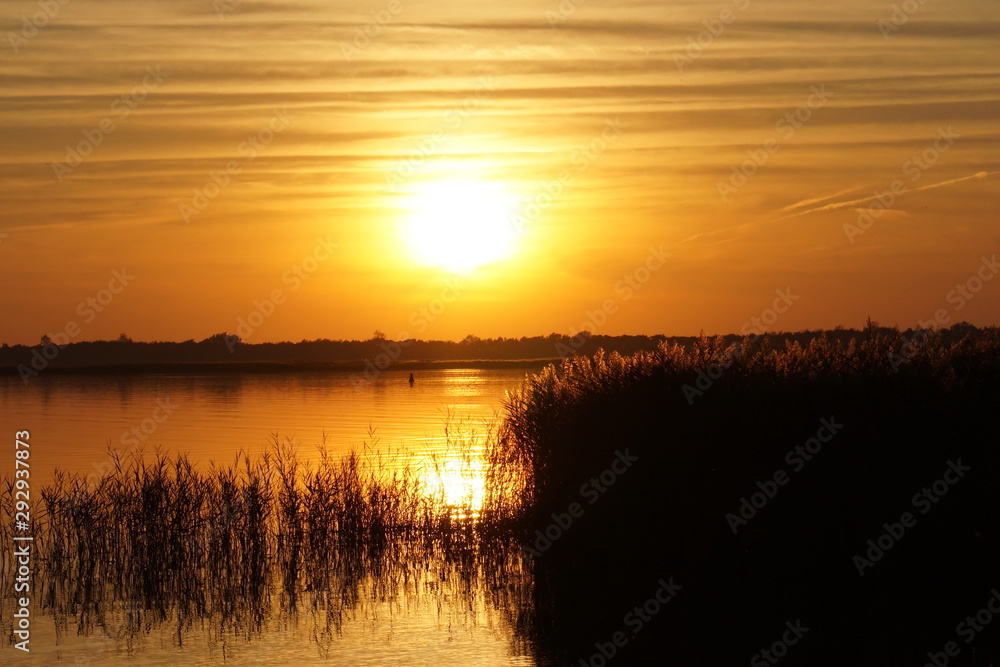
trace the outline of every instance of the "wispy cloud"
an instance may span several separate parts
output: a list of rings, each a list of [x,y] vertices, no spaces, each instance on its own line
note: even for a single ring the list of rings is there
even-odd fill
[[[833,194],[806,199],[789,205],[782,208],[781,211],[791,211],[813,205],[826,200],[837,198],[850,193],[863,189],[859,186],[841,190]]]
[[[856,208],[860,206],[877,200],[882,196],[879,192],[874,195],[858,199],[831,203],[820,207],[813,208],[790,215],[773,219],[772,222],[814,213],[849,208]],[[993,175],[1000,174],[1000,171],[982,171],[972,175],[956,178],[903,191],[900,196],[912,193],[936,189],[972,180],[982,179]],[[794,204],[793,207],[785,207],[782,211],[799,206]],[[861,188],[854,188],[846,192],[855,191]],[[839,195],[832,195],[826,198],[832,198]],[[815,201],[822,201],[824,198]]]
[[[215,280],[217,266],[234,276],[272,275],[261,268],[278,245],[296,256],[298,239],[336,230],[353,249],[336,277],[337,285],[373,285],[367,301],[332,283],[301,302],[311,313],[327,311],[332,298],[343,313],[411,312],[400,291],[379,286],[406,282],[405,257],[395,236],[407,203],[386,188],[386,175],[421,146],[435,145],[415,179],[469,171],[501,180],[529,200],[566,170],[574,176],[523,241],[523,280],[558,287],[526,294],[501,280],[493,284],[497,300],[520,304],[534,319],[500,331],[455,318],[462,331],[435,330],[439,336],[565,330],[597,280],[629,265],[636,248],[685,244],[694,278],[668,295],[682,331],[714,327],[705,313],[726,311],[728,296],[757,280],[766,294],[782,270],[807,276],[827,248],[839,248],[829,229],[799,216],[867,205],[869,189],[925,149],[928,129],[949,123],[962,130],[962,141],[919,184],[935,179],[914,218],[941,221],[927,229],[968,231],[906,237],[914,254],[954,257],[997,234],[981,230],[999,203],[992,170],[997,168],[1000,72],[992,55],[1000,28],[992,0],[958,0],[922,6],[920,15],[887,44],[875,23],[886,11],[867,0],[847,0],[804,11],[792,0],[752,4],[681,73],[674,62],[729,2],[629,0],[582,4],[553,29],[545,13],[560,1],[514,0],[491,6],[454,0],[402,0],[400,13],[378,31],[371,24],[389,3],[310,0],[234,2],[222,21],[209,0],[154,2],[105,1],[68,4],[17,53],[0,54],[0,183],[4,192],[0,232],[18,233],[3,242],[0,311],[23,313],[15,339],[30,340],[51,324],[37,304],[79,278],[120,260],[135,264],[161,291],[141,298],[165,308],[148,322],[177,322],[175,329],[154,334],[184,338],[218,331],[209,314],[190,317],[183,297],[197,292],[218,311],[241,308],[267,285]],[[194,225],[177,224],[177,207],[241,153],[239,147],[278,109],[287,107],[296,121],[239,173]],[[131,95],[146,65],[170,71],[169,84],[148,94],[62,183],[54,181],[51,164],[80,148],[122,95]],[[774,135],[782,145],[730,202],[720,202],[716,185]],[[796,111],[813,84],[837,91],[830,104],[787,139],[774,125]],[[298,336],[368,335],[372,327],[358,315],[331,316]],[[636,302],[623,320],[634,330],[661,330],[665,301]],[[616,117],[628,130],[594,162],[582,157],[601,148],[597,132]],[[0,23],[15,31],[36,1],[0,3]],[[483,104],[464,106],[483,75],[501,83]],[[874,268],[894,260],[890,243],[865,247]],[[366,26],[371,43],[347,63],[340,45],[364,40]],[[856,276],[835,267],[828,283],[846,291]],[[203,272],[202,279],[175,271],[182,264]],[[951,197],[964,182],[974,197]],[[444,127],[447,142],[433,138]]]

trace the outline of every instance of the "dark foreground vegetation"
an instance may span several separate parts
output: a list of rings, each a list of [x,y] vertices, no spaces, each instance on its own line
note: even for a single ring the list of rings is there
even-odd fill
[[[872,327],[847,343],[820,336],[807,344],[775,345],[761,338],[736,348],[707,338],[689,349],[671,345],[629,357],[612,354],[573,359],[529,379],[520,394],[510,399],[500,445],[503,469],[528,469],[529,520],[523,535],[534,565],[538,650],[561,656],[561,665],[602,665],[605,655],[614,653],[613,664],[784,665],[1000,665],[1000,594],[985,613],[1000,584],[1000,337],[994,328],[957,339],[950,331],[910,339]],[[671,599],[660,587],[671,579],[681,587]],[[629,466],[621,462],[615,452],[628,452]],[[658,592],[666,604],[649,603]]]
[[[278,447],[265,460],[203,471],[181,458],[121,461],[100,481],[61,476],[46,491],[38,529],[43,612],[55,614],[65,632],[113,632],[126,651],[140,646],[152,627],[170,627],[180,644],[191,627],[206,628],[224,650],[264,634],[275,615],[308,613],[319,649],[334,643],[344,618],[396,597],[434,590],[448,610],[483,601],[496,615],[517,654],[532,653],[541,665],[590,665],[996,665],[1000,659],[1000,614],[988,610],[1000,582],[1000,331],[958,328],[915,335],[873,327],[848,337],[703,339],[624,356],[614,352],[575,356],[532,377],[508,401],[500,432],[487,438],[489,491],[483,508],[448,504],[406,466],[384,466],[369,454],[302,465],[288,448]],[[7,485],[0,509],[9,516],[12,490]],[[10,524],[4,523],[0,540],[10,544]]]
[[[518,616],[531,612],[530,581],[512,533],[468,499],[445,498],[444,488],[427,481],[425,469],[397,459],[388,460],[371,450],[337,459],[325,454],[306,465],[291,444],[275,442],[269,454],[257,462],[238,455],[235,465],[200,470],[183,455],[136,455],[125,460],[112,451],[113,470],[97,480],[57,473],[54,483],[44,488],[34,513],[33,612],[54,616],[59,635],[95,635],[110,643],[110,650],[126,656],[144,649],[152,633],[171,639],[177,647],[192,644],[194,632],[216,658],[242,664],[267,650],[267,633],[297,625],[322,656],[327,655],[347,620],[361,618],[372,622],[405,607],[413,599],[436,602],[442,627],[459,627],[476,621],[483,608],[520,654],[527,652],[522,640],[531,624]],[[0,624],[4,637],[13,645],[11,586],[5,586]],[[9,479],[0,498],[0,512],[12,515],[12,491]],[[472,442],[450,442],[468,464]],[[0,557],[4,573],[15,571],[8,548]],[[0,539],[12,544],[10,522],[3,522]],[[98,661],[110,659],[104,651],[97,652]]]

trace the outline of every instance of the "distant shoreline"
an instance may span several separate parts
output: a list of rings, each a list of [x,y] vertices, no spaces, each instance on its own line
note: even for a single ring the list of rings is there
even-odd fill
[[[179,362],[110,364],[87,366],[54,366],[45,370],[43,375],[129,375],[247,373],[305,373],[352,372],[363,373],[369,366],[376,368],[373,363],[362,361],[319,362],[241,361],[227,362]],[[479,359],[475,360],[399,360],[378,372],[456,369],[491,369],[542,368],[550,364],[561,362],[560,358],[502,360]],[[0,367],[0,376],[18,376],[18,367]]]
[[[690,350],[702,340],[710,340],[717,345],[767,345],[778,351],[790,344],[807,348],[820,338],[846,346],[863,344],[877,334],[896,337],[900,346],[920,345],[930,332],[881,327],[872,323],[864,330],[835,330],[791,332],[766,332],[745,330],[738,334],[701,338],[633,335],[608,336],[581,331],[573,337],[559,334],[516,339],[483,339],[470,336],[460,342],[427,340],[394,341],[381,337],[363,341],[337,341],[325,340],[273,343],[243,343],[238,337],[220,333],[198,342],[133,342],[124,335],[117,341],[63,342],[44,335],[38,345],[0,345],[0,375],[18,375],[27,381],[43,373],[76,374],[160,374],[344,372],[374,374],[389,369],[411,371],[448,368],[540,368],[573,356],[589,357],[601,350],[626,356],[655,350],[661,345],[676,345]],[[967,337],[991,339],[999,335],[996,327],[977,328],[967,323],[960,323],[934,331],[934,337],[947,345]]]

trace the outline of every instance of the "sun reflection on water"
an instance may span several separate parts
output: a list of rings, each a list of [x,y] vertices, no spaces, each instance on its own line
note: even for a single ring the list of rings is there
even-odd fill
[[[422,485],[428,495],[443,505],[453,510],[453,518],[476,518],[483,508],[486,495],[486,463],[481,454],[468,452],[457,455],[433,455],[424,463],[421,476]]]

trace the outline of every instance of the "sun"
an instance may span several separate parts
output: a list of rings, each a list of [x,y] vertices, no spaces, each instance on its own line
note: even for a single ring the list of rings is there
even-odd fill
[[[504,260],[512,255],[515,248],[514,227],[512,223],[513,199],[499,183],[489,181],[452,179],[427,183],[414,193],[408,207],[410,211],[405,221],[405,241],[416,261],[454,273],[466,273],[478,267]]]

